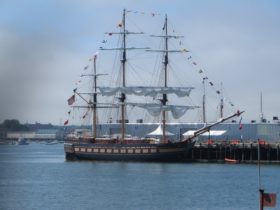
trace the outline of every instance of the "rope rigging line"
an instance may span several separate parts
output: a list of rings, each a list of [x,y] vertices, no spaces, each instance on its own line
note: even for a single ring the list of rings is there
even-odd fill
[[[212,89],[212,95],[209,96],[217,95],[215,96],[223,96],[222,100],[224,101],[224,107],[232,111],[236,109],[224,88],[223,87],[223,91],[211,80],[207,73],[195,59],[193,53],[189,52],[186,54],[180,53],[183,60],[187,62],[192,69],[198,74],[201,80],[208,78],[205,83],[206,87]],[[154,56],[145,57],[151,59],[156,58],[156,62],[154,64],[153,70],[149,80],[141,78],[144,77],[136,70],[140,70],[143,72],[147,72],[146,67],[145,69],[140,65],[132,64],[128,61],[127,63],[130,70],[129,73],[133,77],[135,81],[140,82],[140,78],[144,81],[149,81],[150,86],[151,85],[155,84],[154,78],[158,78],[157,85],[162,86],[164,77],[160,77],[162,69],[162,55],[158,54]],[[122,76],[121,66],[118,68],[116,68],[118,61],[122,59],[122,55],[116,51],[114,55],[114,60],[109,79],[103,78],[101,83],[107,83],[111,84],[120,85],[121,81],[120,79]],[[159,21],[159,19],[154,17],[162,17],[161,13],[151,12],[143,12],[130,10],[126,10],[128,24],[132,24],[137,30],[142,31],[141,27],[136,24],[131,17],[133,15],[144,15],[148,17],[152,17],[155,21],[153,22]],[[179,47],[183,52],[188,50],[184,46],[184,41],[177,39],[173,40],[169,45],[175,49]],[[75,87],[81,89],[90,86],[88,85],[92,82],[89,80],[85,82],[80,79],[75,82]],[[109,44],[108,35],[111,37],[112,33],[107,33],[105,38],[101,40],[101,44],[100,48],[103,48]],[[112,109],[102,109],[102,116],[107,115],[107,119],[112,119]],[[148,38],[148,36],[143,36],[144,43],[148,43],[156,46],[156,41],[152,38]],[[175,73],[173,66],[178,66],[179,64],[175,62],[170,61],[168,65],[169,68],[168,75],[170,72]],[[92,64],[92,58],[90,58],[87,63],[82,69],[83,72],[87,72]],[[136,53],[130,57],[129,60],[140,60],[146,58],[140,56],[139,53]],[[176,74],[172,74],[177,84],[182,85],[181,77]],[[116,97],[104,99],[105,101],[113,103],[116,101]],[[170,29],[173,33],[178,34],[175,30],[172,23],[170,21],[169,25]],[[119,47],[122,41],[121,33],[118,37],[117,42]],[[158,49],[162,49],[164,42],[161,38],[159,45]],[[122,33],[122,21],[117,26]],[[188,97],[188,100],[192,103],[194,103],[192,97]],[[126,43],[130,44],[131,40],[128,38]],[[72,111],[72,115],[74,116],[76,111]],[[140,115],[146,117],[147,113],[144,111],[146,114]],[[165,33],[162,31],[162,36]],[[118,72],[116,75],[116,71]],[[119,111],[117,108],[117,112]]]

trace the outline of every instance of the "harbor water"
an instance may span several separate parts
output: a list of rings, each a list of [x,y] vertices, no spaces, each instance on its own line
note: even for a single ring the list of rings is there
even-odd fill
[[[73,161],[66,161],[64,155],[63,144],[57,144],[47,145],[43,143],[31,143],[27,145],[0,145],[0,209],[6,210],[35,209],[69,210],[74,209],[86,210],[93,209],[164,209],[225,210],[236,209],[253,210],[258,209],[259,202],[258,185],[258,167],[254,164],[227,164],[205,163],[151,163],[117,162]],[[264,187],[265,191],[280,194],[280,165],[262,165],[261,170],[261,181]],[[280,209],[279,201],[275,209]]]

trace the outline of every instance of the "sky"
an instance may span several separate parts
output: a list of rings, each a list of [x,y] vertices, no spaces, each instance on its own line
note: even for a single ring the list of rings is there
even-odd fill
[[[222,82],[225,101],[234,103],[234,107],[228,109],[232,111],[236,109],[245,110],[244,118],[246,122],[253,119],[258,121],[260,117],[260,92],[262,92],[264,116],[269,120],[274,116],[279,116],[280,98],[278,92],[280,88],[279,54],[280,46],[280,2],[276,0],[244,0],[229,1],[221,0],[119,0],[47,0],[1,0],[0,5],[0,121],[7,119],[17,119],[24,123],[35,123],[33,122],[60,124],[69,118],[67,100],[71,96],[85,65],[88,65],[88,59],[102,46],[102,41],[108,39],[108,47],[113,43],[104,33],[118,30],[117,26],[121,19],[123,9],[142,12],[146,14],[129,14],[129,20],[131,24],[142,21],[140,25],[132,29],[146,29],[152,33],[161,33],[165,14],[167,14],[173,28],[179,33],[185,36],[183,40],[183,46],[178,45],[174,47],[184,47],[190,51],[192,58],[191,63],[187,59],[173,63],[172,69],[177,67],[198,75],[194,77],[188,74],[190,81],[185,84],[194,86],[197,81],[198,90],[201,90],[201,79],[195,69],[199,68],[203,69],[205,75],[214,82],[217,89]],[[218,98],[214,98],[215,90],[208,85],[206,89],[208,100],[209,120],[213,120],[214,114],[210,117],[211,113],[217,112]],[[113,61],[104,59],[105,64],[101,64],[103,53],[100,52],[98,67],[109,73],[112,66],[105,65]],[[200,105],[201,91],[197,92],[191,100],[193,104]],[[153,69],[155,65],[142,63],[145,69]],[[142,73],[148,77],[150,70]],[[150,43],[141,40],[142,45]],[[156,17],[152,17],[151,13],[157,13]],[[150,42],[156,46],[155,41]],[[197,62],[196,67],[192,62]],[[194,116],[191,121],[195,122]]]

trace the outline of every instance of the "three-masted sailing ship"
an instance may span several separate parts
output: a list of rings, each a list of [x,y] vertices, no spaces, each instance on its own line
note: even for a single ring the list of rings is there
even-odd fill
[[[242,113],[238,111],[230,116],[221,119],[215,123],[204,127],[196,131],[193,135],[181,140],[173,141],[169,141],[166,125],[167,112],[170,112],[174,118],[179,118],[185,114],[187,110],[198,108],[197,106],[182,106],[170,105],[168,102],[168,94],[174,94],[180,97],[188,97],[193,87],[170,87],[168,84],[168,71],[169,53],[182,52],[182,50],[170,50],[168,44],[169,39],[173,38],[177,39],[182,37],[168,34],[168,20],[166,15],[163,29],[165,35],[153,36],[164,39],[164,49],[158,50],[153,50],[146,48],[133,48],[127,47],[126,40],[127,36],[133,34],[143,34],[141,33],[129,32],[126,28],[126,10],[124,10],[122,20],[122,31],[109,33],[111,35],[118,34],[122,36],[122,44],[121,48],[109,49],[102,48],[101,50],[119,50],[122,54],[121,62],[122,68],[122,77],[121,86],[117,87],[101,87],[97,86],[97,77],[101,75],[96,72],[96,56],[93,60],[94,64],[94,74],[90,75],[94,77],[94,88],[92,100],[88,101],[75,89],[74,94],[79,96],[88,104],[84,107],[92,109],[93,117],[92,136],[77,138],[71,136],[65,139],[64,149],[66,154],[66,159],[110,160],[113,161],[179,161],[184,159],[193,147],[195,143],[195,138],[205,132],[209,131],[210,128],[233,117],[238,116]],[[141,49],[151,52],[158,52],[163,53],[164,59],[163,63],[164,83],[161,87],[147,86],[126,86],[126,74],[127,50]],[[162,135],[159,141],[149,138],[143,138],[133,139],[126,136],[126,127],[125,110],[126,106],[136,106],[147,110],[149,114],[156,116],[161,115],[162,120],[160,127],[162,130]],[[112,104],[110,108],[116,109],[120,109],[121,115],[120,125],[121,123],[120,135],[116,137],[105,136],[97,136],[97,110],[100,108],[109,108],[109,106],[105,106],[98,103],[98,94],[105,96],[119,95],[119,103]],[[129,95],[157,97],[160,95],[159,103],[129,103],[126,99],[126,95]]]

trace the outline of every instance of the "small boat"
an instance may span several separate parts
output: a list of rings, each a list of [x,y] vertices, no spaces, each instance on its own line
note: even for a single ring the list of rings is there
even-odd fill
[[[59,141],[55,140],[53,141],[47,142],[46,145],[50,145],[59,144]]]
[[[238,160],[227,158],[226,158],[223,160],[227,163],[229,163],[233,164],[238,163]]]
[[[16,143],[16,145],[29,145],[29,144],[26,139],[22,138],[19,138]]]

